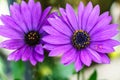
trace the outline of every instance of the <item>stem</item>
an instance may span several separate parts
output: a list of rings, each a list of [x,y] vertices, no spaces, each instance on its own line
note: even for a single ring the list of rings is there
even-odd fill
[[[85,80],[84,69],[82,71],[82,80]]]
[[[81,71],[77,72],[77,80],[80,80],[80,72]]]

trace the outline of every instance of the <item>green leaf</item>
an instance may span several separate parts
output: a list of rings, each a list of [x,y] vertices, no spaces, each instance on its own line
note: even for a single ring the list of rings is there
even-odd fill
[[[12,73],[14,80],[23,80],[24,79],[23,75],[24,77],[25,70],[25,66],[23,62],[21,61],[17,61],[19,62],[11,62],[11,67]]]
[[[95,69],[94,71],[88,80],[97,80],[97,71]]]

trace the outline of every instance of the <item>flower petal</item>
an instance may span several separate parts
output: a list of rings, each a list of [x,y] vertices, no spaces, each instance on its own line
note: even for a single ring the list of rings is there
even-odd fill
[[[6,27],[8,27],[17,31],[18,32],[20,32],[22,34],[23,31],[22,28],[19,27],[15,22],[13,18],[7,15],[2,15],[0,18]]]
[[[78,27],[76,15],[74,11],[74,10],[71,5],[67,4],[66,7],[66,13],[69,21],[75,30],[76,30],[80,29]]]
[[[83,65],[80,59],[80,53],[78,53],[76,57],[75,66],[76,72],[80,71],[83,67]]]
[[[84,9],[84,5],[81,1],[78,8],[78,19],[79,29],[81,29],[82,25],[82,17]]]
[[[51,7],[47,7],[43,12],[41,15],[42,16],[40,22],[40,26],[43,22],[44,24],[44,21],[46,18],[51,9]]]
[[[3,26],[1,26],[0,29],[0,35],[8,38],[17,39],[23,39],[24,38],[23,35],[16,31],[10,28]]]
[[[23,46],[24,45],[24,41],[20,39],[14,39],[10,40],[7,40],[1,43],[0,44],[1,49],[2,48],[11,49],[17,49]]]
[[[26,50],[26,46],[24,46],[20,48],[13,52],[8,56],[7,60],[13,60],[17,61],[21,59],[22,53],[23,55],[25,48]]]
[[[69,38],[64,36],[58,36],[48,35],[50,36],[46,36],[42,38],[42,40],[48,43],[53,44],[69,44],[71,42]]]
[[[36,46],[35,49],[35,50],[38,54],[43,55],[44,53],[44,52],[43,48],[41,44],[40,44]]]
[[[30,59],[28,58],[30,58],[32,53],[33,53],[33,49],[30,48],[32,47],[27,46],[26,49],[22,55],[22,61],[26,61]]]
[[[102,20],[101,18],[101,22],[100,20],[89,33],[91,35],[97,30],[100,28],[103,28],[111,22],[112,18],[111,16],[108,16],[104,17]]]
[[[82,22],[82,30],[85,30],[88,19],[89,16],[93,8],[92,3],[90,1],[85,8],[84,13],[83,11]]]
[[[48,20],[49,22],[52,26],[53,27],[58,31],[68,36],[71,36],[72,35],[72,31],[70,29],[63,21],[59,19],[49,18]]]
[[[90,47],[91,48],[99,52],[104,53],[109,53],[114,52],[114,51],[113,47],[119,45],[120,43],[117,41],[111,39],[109,40],[101,41],[95,42],[91,42]]]
[[[110,62],[110,61],[109,57],[105,54],[100,54],[102,61],[102,63],[109,64]]]
[[[98,53],[95,51],[89,48],[86,49],[88,50],[90,57],[91,55],[91,59],[95,62],[100,63],[102,63],[101,57],[100,57],[99,53]]]
[[[59,46],[51,44],[50,44],[46,44],[42,47],[48,50],[52,50],[57,47]]]
[[[37,61],[42,62],[43,62],[44,58],[44,55],[40,55],[39,53],[34,53],[34,56]]]
[[[86,31],[88,32],[93,28],[97,21],[100,13],[100,8],[98,4],[97,6],[95,6],[90,15],[88,19],[88,21],[86,27]],[[94,16],[94,20],[93,18]]]
[[[83,62],[86,66],[90,66],[92,62],[92,61],[87,50],[81,50],[80,59],[81,57],[82,64]]]
[[[49,56],[57,56],[61,54],[63,54],[72,48],[72,46],[70,45],[62,45],[64,46],[60,46],[53,49],[49,54]]]
[[[20,11],[20,6],[19,4],[19,9],[15,7],[13,6],[15,5],[11,6],[10,7],[10,12],[12,17],[17,24],[17,25],[21,27],[24,32],[27,32],[28,31],[27,26],[26,26]]]
[[[61,61],[62,64],[67,65],[75,61],[76,54],[76,50],[73,48],[71,49],[65,53],[63,55]]]
[[[31,30],[32,30],[32,24],[31,13],[29,7],[25,1],[22,1],[21,6],[21,13],[23,14],[21,14],[26,24],[28,29]]]
[[[53,35],[64,35],[52,27],[50,26],[43,26],[43,30],[47,32],[48,34]]]
[[[33,27],[34,31],[35,30],[39,29],[38,25],[39,23],[39,21],[41,17],[42,10],[40,2],[37,2],[34,6],[32,11],[32,15]]]
[[[37,64],[37,60],[35,58],[33,52],[30,57],[30,61],[33,66],[35,66]]]

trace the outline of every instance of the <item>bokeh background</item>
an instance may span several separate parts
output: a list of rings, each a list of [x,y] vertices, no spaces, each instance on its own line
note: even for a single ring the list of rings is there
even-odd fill
[[[0,49],[0,80],[77,80],[77,75],[74,69],[74,65],[72,64],[68,66],[63,66],[65,65],[60,64],[60,58],[58,57],[55,58],[47,57],[48,53],[47,50],[45,53],[46,57],[43,63],[39,63],[35,66],[33,66],[28,62],[24,62],[20,61],[16,62],[12,61],[7,61],[7,57],[11,51],[9,51],[5,49]],[[81,80],[85,79],[83,80],[120,80],[120,46],[116,46],[118,47],[115,47],[115,52],[111,53],[109,56],[111,59],[111,63],[109,64],[92,64],[92,66],[88,68],[89,67],[85,67],[84,70],[84,71],[85,72],[81,71],[80,76]],[[112,23],[115,23],[120,24],[120,0],[34,0],[36,1],[40,1],[44,10],[47,6],[51,6],[53,7],[52,11],[56,11],[60,8],[58,7],[65,7],[66,3],[67,3],[71,4],[74,8],[76,11],[80,1],[83,1],[85,5],[90,1],[94,2],[93,3],[93,5],[99,4],[101,9],[101,13],[105,12],[106,11],[110,11],[110,15],[114,16],[113,17],[113,19]],[[21,0],[0,0],[0,15],[9,15],[9,6],[13,4],[13,2],[21,3]],[[113,38],[117,40],[120,41],[120,32],[118,35]],[[6,39],[1,36],[0,37],[0,42],[4,41]],[[1,25],[3,23],[1,22],[0,22]],[[26,2],[29,0],[25,0]],[[120,29],[120,25],[119,28],[117,29]]]

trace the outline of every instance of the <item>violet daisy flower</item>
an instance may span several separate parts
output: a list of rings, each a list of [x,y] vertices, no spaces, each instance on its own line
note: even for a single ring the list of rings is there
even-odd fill
[[[78,15],[76,15],[72,7],[68,4],[66,5],[66,9],[61,8],[59,9],[60,11],[61,16],[53,18],[49,18],[48,20],[51,26],[44,26],[43,28],[49,35],[46,36],[41,39],[47,43],[43,46],[47,49],[50,50],[49,56],[57,56],[63,54],[61,61],[62,64],[67,65],[72,63],[73,62],[75,63],[75,67],[76,71],[77,71],[81,70],[84,65],[89,66],[91,65],[92,61],[96,62],[97,63],[109,63],[110,61],[109,57],[106,54],[114,51],[113,47],[119,45],[119,42],[116,41],[111,38],[116,35],[118,33],[116,24],[110,24],[112,17],[108,15],[110,14],[107,12],[106,12],[100,15],[100,10],[99,5],[96,5],[93,9],[93,6],[91,2],[88,3],[86,7],[83,6],[85,5],[81,2],[79,5],[78,10]]]
[[[8,56],[8,60],[12,60],[17,61],[21,59],[23,61],[30,61],[32,65],[36,65],[37,62],[42,62],[44,59],[44,52],[42,44],[43,43],[41,39],[43,36],[43,30],[41,29],[43,25],[46,25],[47,18],[49,13],[51,9],[51,7],[46,8],[42,13],[42,8],[40,3],[38,2],[34,2],[34,0],[29,0],[29,2],[27,3],[24,1],[23,0],[21,4],[14,3],[14,4],[10,6],[10,16],[8,15],[3,15],[2,14],[1,19],[4,25],[3,24],[0,28],[0,35],[4,36],[5,37],[9,38],[9,40],[7,40],[1,43],[0,46],[0,47],[10,49],[15,51]]]

